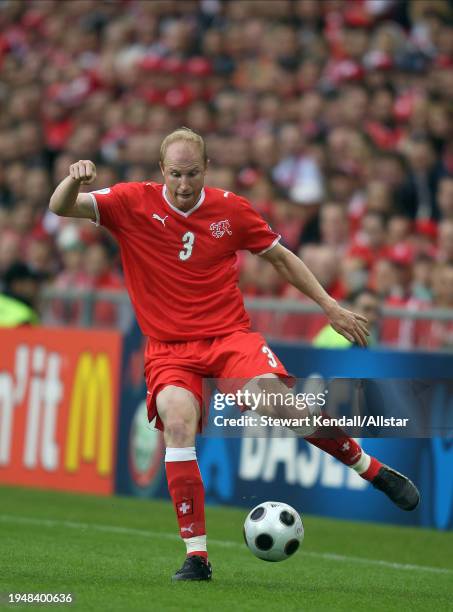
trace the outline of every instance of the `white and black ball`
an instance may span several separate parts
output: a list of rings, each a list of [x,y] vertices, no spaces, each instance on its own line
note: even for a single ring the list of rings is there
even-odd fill
[[[263,560],[276,562],[288,559],[298,550],[304,538],[304,529],[301,517],[297,511],[287,504],[280,502],[268,501],[260,504],[251,510],[245,521],[243,530],[245,543],[254,555]]]

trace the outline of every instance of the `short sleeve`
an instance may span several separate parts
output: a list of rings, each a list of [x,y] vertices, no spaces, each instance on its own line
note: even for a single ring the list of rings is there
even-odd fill
[[[272,230],[269,225],[245,198],[238,198],[240,220],[241,236],[239,249],[248,250],[254,254],[260,255],[263,254],[275,246],[279,241],[281,236]]]
[[[111,187],[91,192],[88,193],[92,197],[96,218],[96,225],[101,225],[113,231],[120,229],[125,224],[127,216],[127,184],[123,183],[119,183]]]

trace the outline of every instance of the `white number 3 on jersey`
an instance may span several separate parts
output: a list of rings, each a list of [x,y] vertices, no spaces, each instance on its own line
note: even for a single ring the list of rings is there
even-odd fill
[[[278,365],[274,355],[267,345],[262,347],[262,352],[266,354],[268,357],[268,362],[271,367],[276,368]]]
[[[195,236],[192,232],[188,231],[183,235],[182,240],[184,248],[179,253],[179,258],[184,261],[190,258],[192,254],[193,247],[195,240]]]

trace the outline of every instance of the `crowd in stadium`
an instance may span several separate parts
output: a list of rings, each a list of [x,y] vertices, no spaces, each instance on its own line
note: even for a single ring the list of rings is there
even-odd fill
[[[112,239],[90,223],[58,218],[47,210],[50,195],[77,159],[92,159],[99,172],[92,191],[123,181],[162,180],[158,165],[160,140],[171,130],[185,124],[205,137],[210,161],[206,184],[244,194],[282,237],[283,244],[300,255],[333,297],[343,301],[364,287],[372,289],[384,304],[453,308],[453,5],[446,0],[403,2],[396,0],[269,0],[264,3],[246,0],[154,1],[43,0],[26,2],[9,0],[0,7],[0,276],[4,280],[18,260],[27,266],[38,281],[61,288],[123,289],[118,253]],[[264,260],[245,253],[240,256],[241,284],[246,295],[296,297]],[[453,328],[441,325],[430,340],[433,347],[453,345]],[[110,325],[114,312],[105,305],[97,314],[97,325]]]

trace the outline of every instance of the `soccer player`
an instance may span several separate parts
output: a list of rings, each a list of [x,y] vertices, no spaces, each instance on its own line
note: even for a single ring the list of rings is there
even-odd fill
[[[367,340],[366,318],[342,307],[328,295],[302,261],[279,243],[279,237],[245,199],[231,192],[204,186],[208,160],[204,140],[188,128],[181,128],[166,136],[161,145],[160,160],[163,182],[122,183],[90,193],[79,193],[79,186],[92,183],[96,176],[95,165],[87,159],[70,165],[69,174],[57,187],[50,200],[50,210],[61,216],[89,219],[111,231],[119,243],[126,284],[140,327],[147,340],[145,355],[145,374],[148,390],[147,403],[149,420],[156,418],[156,427],[163,429],[166,446],[165,464],[169,490],[177,517],[180,534],[186,544],[187,556],[181,569],[173,575],[173,580],[210,580],[212,572],[207,553],[203,485],[196,458],[195,437],[200,428],[203,378],[247,379],[252,385],[262,377],[273,382],[273,391],[287,392],[288,373],[261,335],[250,331],[250,323],[237,282],[236,251],[246,249],[269,261],[286,280],[321,306],[334,329],[352,342],[365,347]],[[419,502],[419,493],[411,481],[364,452],[356,441],[338,429],[332,438],[308,436],[307,440],[349,466],[383,492],[403,510],[412,510]]]

